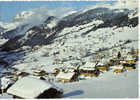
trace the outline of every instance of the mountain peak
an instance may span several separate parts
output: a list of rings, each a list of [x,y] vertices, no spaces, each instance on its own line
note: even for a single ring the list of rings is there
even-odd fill
[[[16,15],[13,19],[13,21],[18,21],[30,18],[34,13],[35,15],[35,12],[31,11],[24,11]]]

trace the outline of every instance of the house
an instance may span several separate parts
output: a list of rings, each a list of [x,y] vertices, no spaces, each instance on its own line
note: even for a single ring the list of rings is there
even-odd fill
[[[106,61],[104,60],[100,62],[99,62],[97,66],[98,69],[102,71],[108,71],[109,70],[109,66],[110,66],[108,62],[110,61]]]
[[[132,55],[127,55],[127,56],[124,60],[120,61],[121,66],[122,65],[125,64],[135,64],[136,60],[134,59]]]
[[[138,55],[139,51],[140,50],[137,49],[133,50],[132,54]]]
[[[125,60],[121,60],[123,61],[120,61],[120,65],[122,65],[122,66],[127,63]]]
[[[123,61],[121,59],[111,58],[108,64],[111,66],[119,65],[120,63],[120,61]]]
[[[29,75],[29,73],[25,72],[17,72],[15,75],[15,80],[17,76],[17,78],[21,77],[24,77]]]
[[[78,76],[79,75],[74,72],[60,72],[56,77],[56,78],[58,81],[59,82],[64,82],[64,83],[76,81]]]
[[[67,67],[69,68],[65,69],[65,72],[74,72],[75,70],[75,68]]]
[[[132,55],[128,55],[126,59],[125,58],[126,63],[132,64],[136,62],[134,58],[133,59]]]
[[[85,65],[80,67],[79,70],[80,75],[92,77],[94,76],[97,77],[98,76],[100,72],[98,68],[95,68],[96,64],[97,63],[86,62],[86,64]]]
[[[113,71],[115,75],[116,74],[124,72],[124,66],[118,65],[119,66],[114,66],[111,68],[115,70]]]
[[[57,68],[55,68],[53,72],[51,72],[52,75],[57,76],[58,75],[60,71],[63,71]]]
[[[44,76],[49,74],[45,71],[43,70],[34,70],[36,71],[32,71],[34,72],[33,75],[38,76]]]
[[[108,71],[109,70],[109,66],[105,65],[97,65],[97,68],[102,71]]]
[[[56,98],[61,97],[61,96],[63,92],[61,89],[52,84],[51,84],[45,80],[43,80],[30,76],[26,76],[28,77],[24,77],[20,79],[7,90],[7,93],[14,96],[12,97],[15,98],[21,98],[28,99],[43,98]]]
[[[132,64],[127,63],[123,64],[123,65],[126,70],[131,70],[136,68],[135,64]]]

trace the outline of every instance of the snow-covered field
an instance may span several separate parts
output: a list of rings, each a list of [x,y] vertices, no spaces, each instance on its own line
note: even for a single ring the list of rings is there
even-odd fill
[[[113,71],[105,72],[103,74],[96,78],[97,77],[87,79],[85,80],[81,80],[77,82],[71,83],[55,83],[56,85],[64,90],[64,93],[63,98],[137,98],[138,96],[138,69],[137,69],[135,70],[134,70],[122,73],[117,75],[113,74]],[[12,98],[12,96],[6,94],[2,95],[4,96],[0,95],[0,98]]]
[[[56,84],[59,86],[64,89],[64,98],[138,98],[138,68],[137,70],[129,71],[130,72],[125,72],[122,74],[117,75],[113,74],[113,71],[106,72],[104,73],[100,76],[96,78],[92,78],[85,80],[80,80],[79,82],[63,84]]]
[[[54,83],[58,86],[64,90],[64,98],[137,98],[138,96],[138,65],[135,70],[133,70],[119,74],[117,75],[113,74],[113,70],[109,71],[110,72],[105,72],[98,77],[96,79],[95,77],[83,80],[79,80],[78,82],[68,83]],[[52,72],[54,68],[58,68],[64,66],[69,65],[69,62],[66,63],[53,65],[53,62],[56,57],[57,56],[42,57],[43,54],[46,53],[45,46],[36,51],[31,53],[27,53],[23,58],[23,59],[17,61],[16,63],[20,63],[14,65],[13,68],[17,68],[19,71],[23,71],[31,73],[31,69],[35,68],[36,69],[42,69],[46,71],[47,72]],[[130,39],[136,39],[137,37],[137,32],[138,28],[133,28],[135,29],[129,29],[119,32],[117,31],[118,34],[115,34],[114,36],[116,35],[116,37],[122,34],[128,34],[128,35],[133,34],[134,35],[132,36],[122,36],[121,38],[125,40],[126,38]],[[137,41],[129,44],[126,44],[126,47],[132,47],[137,48]],[[1,95],[0,98],[11,98],[11,96],[4,94],[4,96]],[[15,60],[15,54],[10,57],[11,58],[10,61],[13,57]],[[74,46],[74,43],[78,43],[73,41],[73,45],[70,46]],[[114,42],[115,42],[119,40],[116,39],[116,41],[114,38]],[[34,59],[38,59],[37,60],[35,63]],[[109,31],[105,33],[112,33]],[[91,44],[93,40],[94,41],[95,40],[91,39]],[[69,55],[72,55],[70,53],[69,51]],[[87,61],[88,61],[88,59],[84,59]],[[112,41],[110,37],[109,39]],[[105,28],[103,31],[106,30]],[[108,41],[109,42],[108,40],[106,43],[106,45]],[[136,36],[134,36],[135,33]],[[112,45],[107,45],[110,46]],[[18,58],[18,53],[17,56]]]

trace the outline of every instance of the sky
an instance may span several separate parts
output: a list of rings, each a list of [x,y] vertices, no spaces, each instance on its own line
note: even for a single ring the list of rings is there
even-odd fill
[[[4,22],[8,22],[12,21],[13,17],[18,13],[23,12],[21,11],[25,11],[36,8],[45,7],[48,9],[58,9],[59,11],[59,7],[71,7],[76,10],[81,10],[90,6],[93,5],[100,3],[107,3],[111,4],[115,2],[113,1],[12,1],[14,2],[6,1],[0,1],[0,21]]]

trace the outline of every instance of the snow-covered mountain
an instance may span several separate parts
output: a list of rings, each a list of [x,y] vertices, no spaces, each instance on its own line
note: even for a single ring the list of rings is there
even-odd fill
[[[16,15],[13,19],[13,21],[19,21],[27,19],[33,15],[35,13],[32,11],[24,11]]]
[[[95,7],[92,7],[82,11],[70,11],[70,13],[63,13],[63,17],[59,17],[55,14],[50,12],[44,8],[37,9],[33,9],[30,11],[24,11],[19,14],[17,14],[14,18],[13,22],[12,22],[8,24],[2,24],[0,25],[4,27],[4,32],[2,32],[2,36],[10,39],[2,45],[1,48],[4,51],[9,51],[19,49],[25,46],[29,46],[29,47],[33,48],[37,46],[42,46],[49,45],[47,46],[55,45],[59,46],[59,45],[63,46],[63,45],[67,44],[66,41],[72,41],[70,40],[76,41],[72,44],[80,44],[79,47],[87,49],[87,48],[91,49],[92,47],[93,46],[87,47],[89,42],[97,43],[97,46],[96,51],[97,51],[102,48],[108,48],[115,47],[116,44],[120,45],[125,44],[125,42],[129,40],[132,41],[138,40],[137,35],[137,31],[132,37],[128,37],[130,36],[130,34],[126,34],[129,35],[123,38],[125,39],[122,40],[118,38],[118,41],[117,39],[113,42],[107,40],[111,38],[116,35],[117,36],[118,35],[113,33],[118,30],[122,31],[126,31],[122,29],[137,29],[138,25],[138,6],[135,5],[138,3],[132,1],[128,1],[124,0],[124,2],[120,1],[113,5],[95,5]],[[100,41],[99,40],[101,39],[108,42],[105,43]],[[83,44],[81,43],[87,39],[87,43]],[[104,30],[104,32],[99,32],[100,30]],[[130,6],[130,2],[132,2],[132,5]],[[108,43],[111,45],[104,45]],[[123,41],[120,44],[119,41]],[[74,45],[71,47],[74,48]],[[110,30],[110,32],[107,31]],[[43,13],[46,12],[45,14]],[[104,33],[103,35],[101,34]],[[105,36],[107,35],[108,37]],[[54,48],[56,47],[51,47]]]
[[[117,27],[122,27],[129,26],[136,27],[138,24],[138,16],[134,16],[138,13],[138,9],[128,9],[124,8],[118,9],[112,9],[105,7],[99,7],[97,8],[91,9],[83,12],[79,12],[73,13],[60,19],[59,20],[54,16],[46,17],[46,21],[45,19],[42,24],[37,24],[39,25],[28,23],[28,24],[26,23],[22,24],[14,29],[6,32],[6,33],[3,34],[4,37],[13,37],[8,42],[3,45],[3,49],[6,50],[15,49],[23,46],[27,46],[44,45],[51,43],[61,32],[64,29],[68,27],[72,27],[76,26],[85,25],[91,22],[98,20],[103,23],[96,23],[91,25],[92,27],[90,30],[85,33],[81,34],[84,35],[85,35],[92,31],[94,31],[100,28]],[[17,18],[17,20],[23,18],[28,19],[29,16],[33,16],[34,15],[33,11],[32,13],[28,12],[22,12],[22,13],[16,16],[15,19]],[[12,43],[15,42],[14,46],[11,47],[13,48],[10,48]],[[130,15],[134,17],[129,17]],[[132,13],[135,12],[135,15]]]

